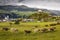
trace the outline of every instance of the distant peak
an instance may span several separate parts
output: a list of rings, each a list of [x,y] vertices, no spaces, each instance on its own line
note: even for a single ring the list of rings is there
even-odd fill
[[[20,5],[20,7],[29,7],[25,5],[24,5]]]

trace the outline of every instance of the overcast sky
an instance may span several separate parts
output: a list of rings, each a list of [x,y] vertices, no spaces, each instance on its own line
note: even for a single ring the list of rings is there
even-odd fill
[[[0,0],[0,5],[26,5],[30,7],[42,8],[54,10],[60,10],[60,0]]]

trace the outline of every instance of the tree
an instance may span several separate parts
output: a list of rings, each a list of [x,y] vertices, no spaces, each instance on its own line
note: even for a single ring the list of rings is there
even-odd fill
[[[39,13],[35,13],[29,16],[31,18],[41,20],[42,19],[47,20],[49,16],[50,15],[46,12],[37,12]]]

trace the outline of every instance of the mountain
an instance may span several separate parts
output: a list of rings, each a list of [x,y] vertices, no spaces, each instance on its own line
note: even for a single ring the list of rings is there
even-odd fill
[[[60,16],[60,11],[56,10],[54,10],[42,9],[43,11],[48,12],[52,15]]]
[[[0,6],[0,9],[9,11],[13,10],[24,11],[36,11],[38,9],[34,8],[31,8],[24,5],[19,6],[7,5],[2,5],[4,6]]]
[[[35,11],[39,10],[39,8],[32,8],[25,5],[16,6],[10,5],[2,5],[4,6],[0,6],[0,10],[12,11],[13,10],[24,11]],[[52,15],[59,15],[60,17],[60,11],[56,10],[51,10],[45,9],[41,9],[40,10],[48,12]]]

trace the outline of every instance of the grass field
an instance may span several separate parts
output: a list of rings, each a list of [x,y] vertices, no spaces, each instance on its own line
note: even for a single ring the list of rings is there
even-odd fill
[[[54,32],[42,33],[38,33],[40,32],[34,33],[33,32],[30,34],[26,34],[28,35],[24,34],[23,30],[27,29],[31,30],[32,27],[37,25],[39,29],[40,28],[42,27],[42,28],[47,24],[48,25],[52,23],[57,23],[55,22],[39,22],[41,23],[33,22],[21,23],[18,25],[12,24],[14,25],[11,25],[10,27],[9,22],[2,22],[4,23],[0,23],[0,29],[4,27],[15,28],[16,28],[20,31],[16,33],[15,32],[5,31],[0,30],[0,40],[60,40],[60,25],[56,25],[56,30],[58,30]],[[49,27],[50,27],[50,26],[49,25]]]

